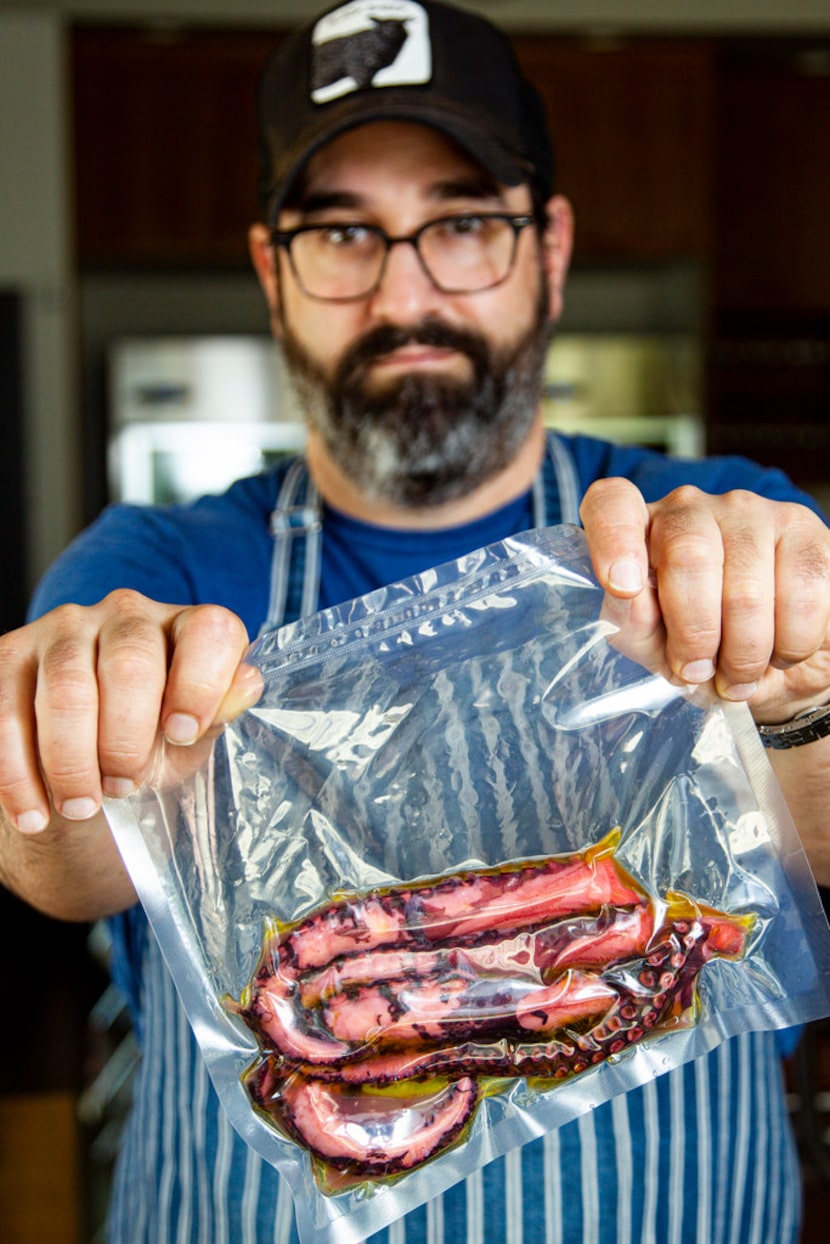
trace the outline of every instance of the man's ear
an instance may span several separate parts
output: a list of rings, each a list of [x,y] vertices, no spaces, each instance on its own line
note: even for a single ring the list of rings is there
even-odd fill
[[[273,334],[277,337],[281,336],[281,325],[279,291],[275,249],[271,241],[268,228],[263,223],[256,223],[250,227],[248,237],[250,257],[268,306]]]
[[[551,197],[546,206],[548,223],[543,236],[543,253],[548,286],[550,320],[554,324],[561,318],[564,302],[564,291],[572,253],[574,230],[574,218],[570,202],[562,196]]]

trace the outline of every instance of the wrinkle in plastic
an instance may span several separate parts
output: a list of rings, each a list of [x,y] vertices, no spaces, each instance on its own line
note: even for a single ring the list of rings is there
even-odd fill
[[[581,532],[564,526],[519,536],[260,638],[247,655],[265,676],[262,700],[208,745],[160,751],[155,775],[133,798],[106,806],[116,840],[168,963],[220,1097],[242,1137],[290,1181],[303,1244],[351,1244],[388,1224],[492,1159],[744,1031],[804,1023],[830,1012],[830,932],[794,828],[746,710],[674,686],[625,655],[626,635],[607,621]],[[374,894],[397,913],[418,887],[422,905],[453,891],[452,878],[471,873],[479,886],[521,885],[549,857],[589,861],[604,842],[619,875],[662,919],[686,895],[703,909],[726,914],[743,933],[741,954],[713,955],[695,980],[693,1011],[562,1081],[523,1075],[477,1078],[413,1081],[407,1109],[381,1137],[403,1153],[426,1119],[440,1122],[475,1097],[475,1108],[446,1149],[392,1178],[327,1178],[310,1152],[253,1105],[246,1072],[263,1064],[263,1040],[244,1019],[271,943],[276,949],[324,909]],[[327,1109],[341,1100],[343,1074],[336,1062],[311,1089]],[[465,963],[504,953],[501,934],[462,952]],[[493,989],[486,977],[462,989],[462,1000]],[[341,990],[347,1017],[362,987]],[[404,985],[417,993],[424,983],[416,969]],[[513,1012],[525,986],[511,978]],[[311,1035],[318,1045],[334,1039],[327,1028]],[[459,954],[456,948],[437,938],[438,954]],[[278,1080],[284,1059],[271,1053]]]

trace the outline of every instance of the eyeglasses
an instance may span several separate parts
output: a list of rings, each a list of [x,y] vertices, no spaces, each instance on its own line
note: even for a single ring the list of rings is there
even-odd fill
[[[344,302],[370,297],[380,286],[391,247],[405,243],[413,246],[424,271],[439,291],[448,294],[471,294],[491,289],[505,281],[513,268],[520,232],[536,220],[531,214],[471,213],[430,220],[408,236],[391,236],[378,226],[353,222],[333,222],[271,233],[272,244],[285,248],[298,285],[308,297],[321,301]]]

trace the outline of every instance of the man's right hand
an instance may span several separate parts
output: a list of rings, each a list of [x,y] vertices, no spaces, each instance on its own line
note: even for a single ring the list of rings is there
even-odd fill
[[[131,793],[145,777],[159,734],[175,745],[189,745],[203,738],[256,702],[263,688],[259,672],[241,662],[249,640],[243,624],[232,612],[217,606],[173,606],[154,602],[130,590],[117,590],[92,607],[65,605],[0,639],[0,807],[6,820],[1,878],[28,899],[33,877],[24,885],[16,876],[8,849],[12,829],[23,839],[52,838],[52,832],[68,822],[90,822],[99,813],[103,794],[118,797]]]

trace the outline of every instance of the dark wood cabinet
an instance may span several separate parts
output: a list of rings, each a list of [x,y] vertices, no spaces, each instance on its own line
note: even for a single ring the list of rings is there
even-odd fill
[[[573,201],[576,217],[576,260],[657,260],[706,255],[710,233],[714,66],[713,49],[706,40],[633,39],[609,42],[556,39],[520,39],[516,44],[520,60],[545,99],[556,147],[560,189]]]
[[[77,251],[81,265],[157,264],[167,266],[246,264],[246,228],[257,216],[257,153],[255,97],[259,70],[276,39],[260,33],[204,32],[161,37],[141,32],[79,28],[72,35],[72,65]]]
[[[78,27],[72,35],[72,66],[78,256],[82,265],[133,264],[170,265],[244,263],[246,226],[256,217],[257,152],[255,94],[260,67],[279,36],[264,32],[190,32],[163,37],[131,30]],[[706,42],[634,40],[611,46],[547,37],[517,39],[518,56],[546,100],[556,141],[561,190],[573,199],[577,215],[577,259],[655,259],[702,255],[708,243],[712,78],[712,51]]]
[[[801,313],[830,311],[830,246],[827,241],[830,218],[830,44],[819,41],[744,41],[722,49],[718,73],[717,142],[714,151],[717,192],[716,207],[717,231],[713,270],[716,303],[725,309],[780,314],[783,309],[795,309]]]
[[[707,412],[711,450],[742,453],[766,464],[781,466],[807,487],[826,483],[830,449],[830,248],[827,238],[830,215],[830,45],[826,40],[742,40],[722,45],[718,67],[717,140],[713,156],[717,187],[711,277],[711,331],[707,359]]]

